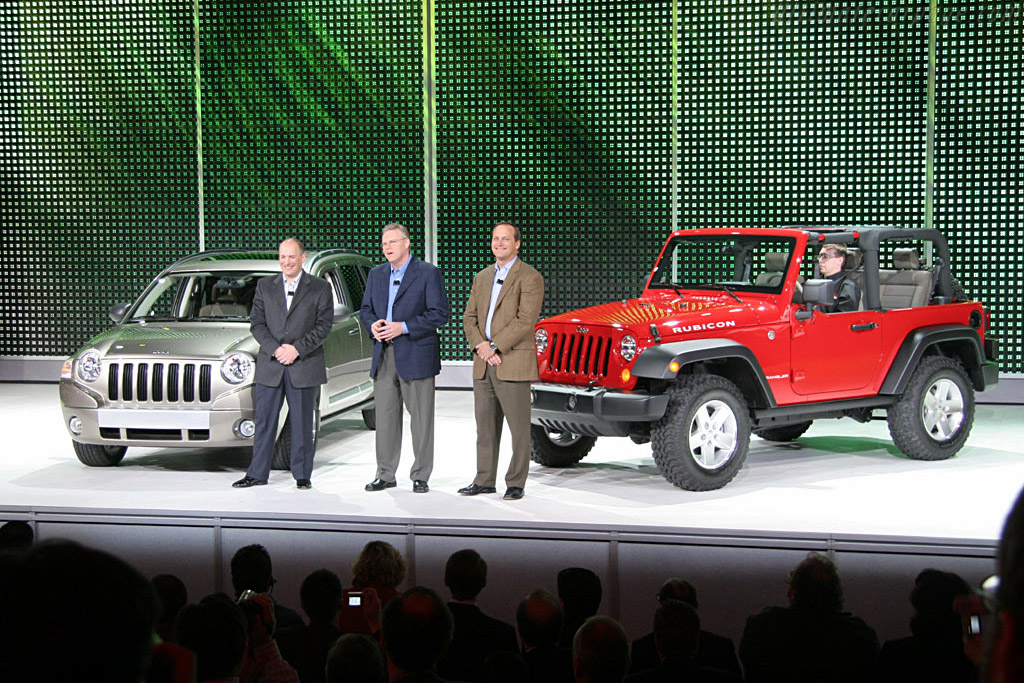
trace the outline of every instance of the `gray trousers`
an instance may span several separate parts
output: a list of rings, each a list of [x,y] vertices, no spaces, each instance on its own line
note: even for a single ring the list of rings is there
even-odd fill
[[[374,383],[374,398],[376,417],[376,440],[377,478],[387,481],[394,481],[401,454],[403,425],[403,404],[410,414],[414,461],[410,474],[412,480],[428,481],[433,468],[434,448],[435,378],[431,377],[407,381],[400,378],[395,367],[393,346],[389,344],[384,349],[379,362]]]
[[[496,367],[488,366],[484,379],[473,379],[474,403],[477,428],[477,472],[474,483],[480,486],[494,486],[496,481],[500,439],[504,420],[508,421],[513,447],[512,459],[505,477],[506,486],[524,488],[529,470],[531,441],[530,432],[531,409],[530,404],[530,381],[506,381],[498,379]]]

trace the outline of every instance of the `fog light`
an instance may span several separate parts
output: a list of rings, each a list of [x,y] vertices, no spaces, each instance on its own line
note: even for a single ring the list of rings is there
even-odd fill
[[[531,388],[530,395],[530,403],[531,405],[535,404],[536,400],[536,390]]]
[[[630,369],[626,368],[621,371],[621,380],[623,383],[628,382],[631,378],[631,374]]]
[[[249,439],[253,437],[255,430],[255,425],[253,420],[249,419],[242,419],[235,424],[234,431],[237,437]]]
[[[68,422],[68,426],[71,433],[77,436],[82,434],[83,430],[83,424],[81,420],[76,416],[72,416]]]
[[[671,361],[669,367],[670,371],[674,374],[679,372],[680,367],[680,363],[677,361]]]
[[[570,394],[566,400],[566,407],[568,411],[573,412],[576,410],[577,404],[577,398],[575,394]]]

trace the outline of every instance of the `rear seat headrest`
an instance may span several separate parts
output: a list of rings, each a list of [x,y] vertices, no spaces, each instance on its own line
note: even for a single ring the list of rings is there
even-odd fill
[[[854,270],[860,267],[863,256],[861,251],[855,247],[847,247],[847,252],[844,263],[843,270]]]
[[[898,270],[916,270],[920,269],[920,260],[915,250],[911,248],[898,248],[893,250],[893,260],[894,268]]]
[[[787,252],[767,252],[764,257],[765,261],[765,270],[772,272],[781,272],[784,270],[788,256]]]

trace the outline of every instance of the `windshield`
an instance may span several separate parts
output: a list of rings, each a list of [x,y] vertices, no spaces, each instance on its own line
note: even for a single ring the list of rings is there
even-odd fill
[[[790,237],[747,235],[695,235],[677,237],[671,241],[655,269],[649,287],[655,289],[714,289],[729,292],[735,291],[777,293],[781,292],[796,240]]]
[[[223,320],[248,321],[257,282],[260,278],[276,274],[272,272],[230,271],[174,273],[159,278],[153,282],[140,299],[133,310],[129,320],[163,321],[176,320]]]

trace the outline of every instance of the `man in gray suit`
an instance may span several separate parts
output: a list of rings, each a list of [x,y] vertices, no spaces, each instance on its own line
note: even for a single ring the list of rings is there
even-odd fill
[[[323,344],[333,327],[333,303],[329,283],[302,270],[306,255],[301,240],[290,238],[279,244],[279,258],[282,274],[261,279],[257,285],[251,312],[251,332],[260,345],[254,380],[255,402],[255,430],[252,460],[245,477],[233,483],[235,489],[267,484],[282,401],[287,397],[291,430],[290,468],[299,489],[310,489],[314,455],[314,416],[319,386],[327,381]]]

